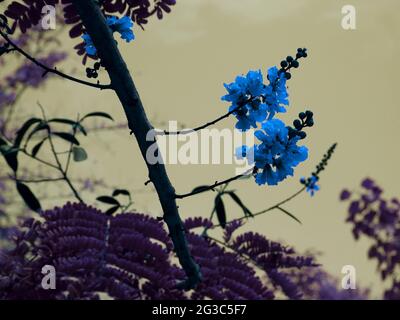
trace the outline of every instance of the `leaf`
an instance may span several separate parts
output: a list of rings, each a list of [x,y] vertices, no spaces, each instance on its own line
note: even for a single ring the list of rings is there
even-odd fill
[[[50,129],[49,125],[45,122],[43,121],[37,125],[31,132],[28,136],[26,140],[25,145],[26,146],[30,140],[33,136],[33,135],[42,130],[46,130],[45,129],[49,131]]]
[[[18,163],[17,156],[18,148],[13,148],[13,147],[8,145],[8,144],[4,139],[0,137],[0,151],[3,156],[4,156],[5,160],[14,172],[16,172],[18,168]]]
[[[115,197],[119,195],[123,195],[130,196],[130,192],[128,190],[124,189],[116,189],[112,194],[113,197]]]
[[[88,157],[87,153],[86,152],[84,148],[74,146],[72,149],[73,157],[74,161],[79,162],[86,160]]]
[[[120,206],[120,205],[119,201],[118,201],[112,197],[108,196],[100,196],[95,199],[101,202],[113,205],[117,205]]]
[[[110,119],[111,121],[115,121],[114,120],[108,113],[102,112],[91,112],[93,113],[89,113],[82,118],[81,121],[82,121],[87,118],[92,117],[101,117]]]
[[[48,123],[54,122],[57,123],[69,124],[70,125],[75,129],[79,129],[86,137],[87,133],[84,127],[78,122],[70,119],[60,118],[55,118],[48,121]]]
[[[48,123],[52,122],[68,124],[70,125],[74,125],[78,122],[69,119],[63,118],[55,118],[48,120]]]
[[[108,209],[105,213],[107,216],[110,216],[117,211],[120,207],[121,206],[117,205],[115,206],[114,206]]]
[[[24,136],[31,126],[36,123],[41,122],[42,122],[42,120],[37,118],[31,118],[25,122],[17,132],[14,144],[15,147],[19,147],[21,143]]]
[[[52,134],[57,136],[64,140],[65,140],[73,144],[80,145],[79,141],[73,135],[69,133],[63,132],[53,132]]]
[[[41,206],[40,203],[36,197],[32,192],[28,186],[22,183],[18,182],[17,181],[16,186],[18,192],[21,196],[28,207],[32,210],[37,212],[41,210]]]
[[[45,138],[34,146],[32,149],[31,153],[33,157],[37,157],[36,156],[43,144],[47,139],[47,137]]]
[[[218,220],[222,228],[225,228],[226,224],[226,213],[224,203],[223,203],[221,195],[220,194],[216,196],[215,201],[215,208]]]
[[[247,216],[253,216],[252,212],[245,206],[241,200],[233,191],[228,191],[230,192],[226,192],[242,209],[246,217]]]
[[[199,186],[193,189],[192,192],[193,193],[199,193],[205,191],[210,190],[209,187],[210,186],[204,185],[200,186]]]
[[[293,219],[300,224],[302,224],[302,222],[296,217],[285,209],[282,209],[284,208],[278,206],[277,209],[281,210],[284,213]]]

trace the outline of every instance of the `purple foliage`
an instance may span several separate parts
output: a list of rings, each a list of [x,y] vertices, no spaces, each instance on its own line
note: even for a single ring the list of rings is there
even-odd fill
[[[354,238],[358,239],[362,234],[373,241],[368,253],[369,258],[377,260],[378,264],[378,270],[383,281],[388,278],[392,279],[392,288],[385,293],[385,298],[396,299],[400,299],[399,283],[395,276],[400,270],[400,201],[396,198],[388,199],[383,196],[383,191],[371,178],[365,178],[361,184],[361,191],[357,193],[352,193],[347,190],[343,190],[340,196],[341,201],[349,201],[348,215],[346,221],[352,224],[353,228],[352,230]]]
[[[232,239],[232,246],[241,251],[233,252],[213,240],[192,232],[193,228],[210,226],[210,221],[200,218],[188,219],[185,223],[190,250],[201,268],[203,280],[196,290],[185,292],[176,289],[176,283],[184,278],[184,273],[177,266],[172,244],[162,222],[148,216],[136,213],[126,213],[111,217],[92,207],[82,204],[68,204],[63,207],[41,212],[41,221],[34,219],[26,219],[20,229],[14,230],[12,239],[16,248],[0,251],[0,299],[98,299],[102,293],[117,299],[272,299],[274,294],[269,285],[270,280],[261,280],[254,268],[254,262],[261,264],[273,283],[277,282],[285,291],[294,291],[278,270],[313,265],[312,261],[306,258],[294,256],[294,251],[257,234],[247,233]],[[45,290],[41,288],[42,270],[43,265],[51,265],[55,267],[57,274],[56,290]],[[252,262],[243,255],[256,259]],[[299,297],[291,294],[287,293],[290,298]]]
[[[292,270],[287,274],[293,284],[303,293],[303,298],[315,300],[363,300],[368,299],[369,291],[357,289],[355,290],[345,290],[340,287],[340,281],[327,273],[318,267],[316,268],[304,268],[300,270]]]
[[[24,33],[29,29],[33,27],[39,23],[42,16],[41,11],[44,5],[63,5],[63,19],[66,24],[71,25],[69,33],[71,38],[78,38],[83,34],[84,28],[79,16],[71,0],[25,0],[23,1],[14,1],[6,8],[4,14],[13,21],[11,27],[14,31],[17,27]],[[162,19],[165,13],[171,13],[171,6],[176,5],[176,0],[159,0],[155,1],[145,0],[104,0],[98,2],[102,3],[103,12],[106,14],[116,14],[129,16],[134,22],[143,27],[151,16],[156,15],[158,19]],[[83,63],[85,64],[88,56],[84,48],[84,41],[74,47],[79,55],[84,55]]]

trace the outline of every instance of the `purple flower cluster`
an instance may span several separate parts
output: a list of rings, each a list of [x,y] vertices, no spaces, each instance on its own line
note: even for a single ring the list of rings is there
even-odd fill
[[[343,201],[349,201],[348,215],[346,221],[353,225],[352,233],[355,239],[359,239],[362,234],[373,241],[368,253],[369,258],[378,260],[378,269],[383,280],[388,278],[392,279],[392,288],[385,293],[385,298],[400,299],[400,286],[396,275],[400,270],[400,202],[398,198],[386,199],[383,195],[383,191],[371,178],[367,178],[362,181],[360,192],[352,192],[346,189],[341,192],[340,199]]]
[[[312,259],[296,256],[293,250],[271,241],[258,234],[245,233],[233,238],[232,233],[239,225],[233,226],[229,238],[229,245],[225,246],[209,238],[194,232],[194,228],[211,227],[211,221],[200,218],[188,219],[184,223],[191,252],[201,268],[203,280],[195,290],[186,293],[178,289],[176,283],[184,278],[184,272],[175,264],[173,246],[162,222],[148,216],[136,213],[122,214],[111,217],[94,208],[81,204],[67,204],[63,207],[41,212],[42,221],[31,219],[26,219],[21,227],[13,231],[12,238],[15,246],[12,250],[0,250],[0,299],[98,299],[100,292],[117,299],[272,299],[278,289],[273,290],[270,284],[279,285],[289,298],[299,297],[301,293],[291,294],[296,290],[280,270],[290,270],[314,265]],[[56,271],[56,290],[45,290],[41,288],[42,270],[43,265],[53,265]],[[265,281],[257,275],[253,265],[244,255],[263,267],[270,280]]]

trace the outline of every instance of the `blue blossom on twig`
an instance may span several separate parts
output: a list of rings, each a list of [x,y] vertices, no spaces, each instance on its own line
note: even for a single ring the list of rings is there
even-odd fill
[[[129,43],[131,41],[135,39],[134,34],[132,30],[133,26],[133,22],[130,17],[126,16],[120,18],[113,16],[107,18],[107,23],[113,33],[118,32],[125,41]],[[86,32],[81,36],[84,41],[85,45],[85,49],[88,55],[95,56],[97,51],[90,36]]]
[[[303,176],[300,180],[300,182],[306,186],[306,191],[312,196],[314,196],[315,192],[319,191],[321,186],[317,185],[318,179],[316,176],[312,176],[308,179],[307,179],[304,177]]]

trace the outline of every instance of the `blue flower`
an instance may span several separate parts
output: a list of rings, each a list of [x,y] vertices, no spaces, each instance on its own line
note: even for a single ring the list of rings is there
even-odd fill
[[[287,177],[294,174],[294,168],[300,163],[306,160],[308,156],[308,149],[303,146],[298,146],[297,143],[300,140],[297,136],[289,138],[288,129],[282,121],[278,119],[274,119],[263,122],[262,126],[262,130],[257,130],[254,135],[262,142],[250,149],[246,146],[242,147],[242,155],[246,154],[250,163],[253,156],[255,167],[259,170],[255,177],[257,184],[262,185],[266,184],[271,185],[276,185]]]
[[[263,76],[260,70],[256,71],[249,71],[246,76],[240,76],[236,77],[235,82],[228,84],[224,84],[224,86],[228,92],[228,94],[222,97],[222,100],[227,101],[232,103],[228,111],[231,112],[241,107],[241,108],[233,113],[236,117],[238,121],[236,127],[238,130],[245,131],[252,127],[257,128],[257,122],[263,122],[267,117],[267,105],[261,101],[264,94],[265,88],[263,80]]]
[[[120,33],[122,39],[129,43],[131,41],[135,39],[135,38],[134,34],[132,30],[133,26],[133,22],[130,17],[126,16],[123,17],[119,19],[114,16],[112,16],[107,18],[107,23],[113,31],[113,32],[117,32]]]
[[[279,71],[277,67],[273,67],[268,70],[269,85],[265,85],[263,81],[263,76],[260,70],[256,71],[249,71],[246,76],[240,76],[236,77],[235,82],[224,85],[228,93],[222,97],[222,100],[227,101],[232,103],[229,109],[229,113],[235,110],[241,106],[241,108],[233,113],[236,117],[238,121],[236,128],[240,130],[245,131],[252,127],[257,129],[257,123],[263,123],[266,119],[271,120],[276,113],[286,112],[285,106],[289,105],[285,74]]]
[[[315,192],[319,191],[321,186],[317,185],[318,179],[316,176],[312,175],[311,177],[307,179],[304,177],[303,176],[300,180],[300,182],[306,186],[306,191],[312,196],[314,196]]]
[[[107,17],[106,21],[108,25],[111,29],[113,33],[116,32],[120,33],[122,39],[129,43],[131,41],[135,39],[133,31],[132,32],[133,22],[130,17],[126,16],[120,18],[113,16]],[[97,51],[90,36],[86,32],[82,35],[85,45],[85,49],[88,55],[95,56]]]
[[[287,91],[286,82],[287,80],[283,72],[280,73],[277,67],[273,67],[268,70],[268,78],[270,82],[268,86],[266,86],[265,91],[265,101],[267,105],[269,114],[269,119],[272,119],[276,113],[283,113],[287,111],[285,107],[289,105],[288,95]]]
[[[90,36],[89,35],[85,33],[80,37],[84,40],[85,44],[85,49],[88,55],[95,56],[97,52],[97,51]]]

